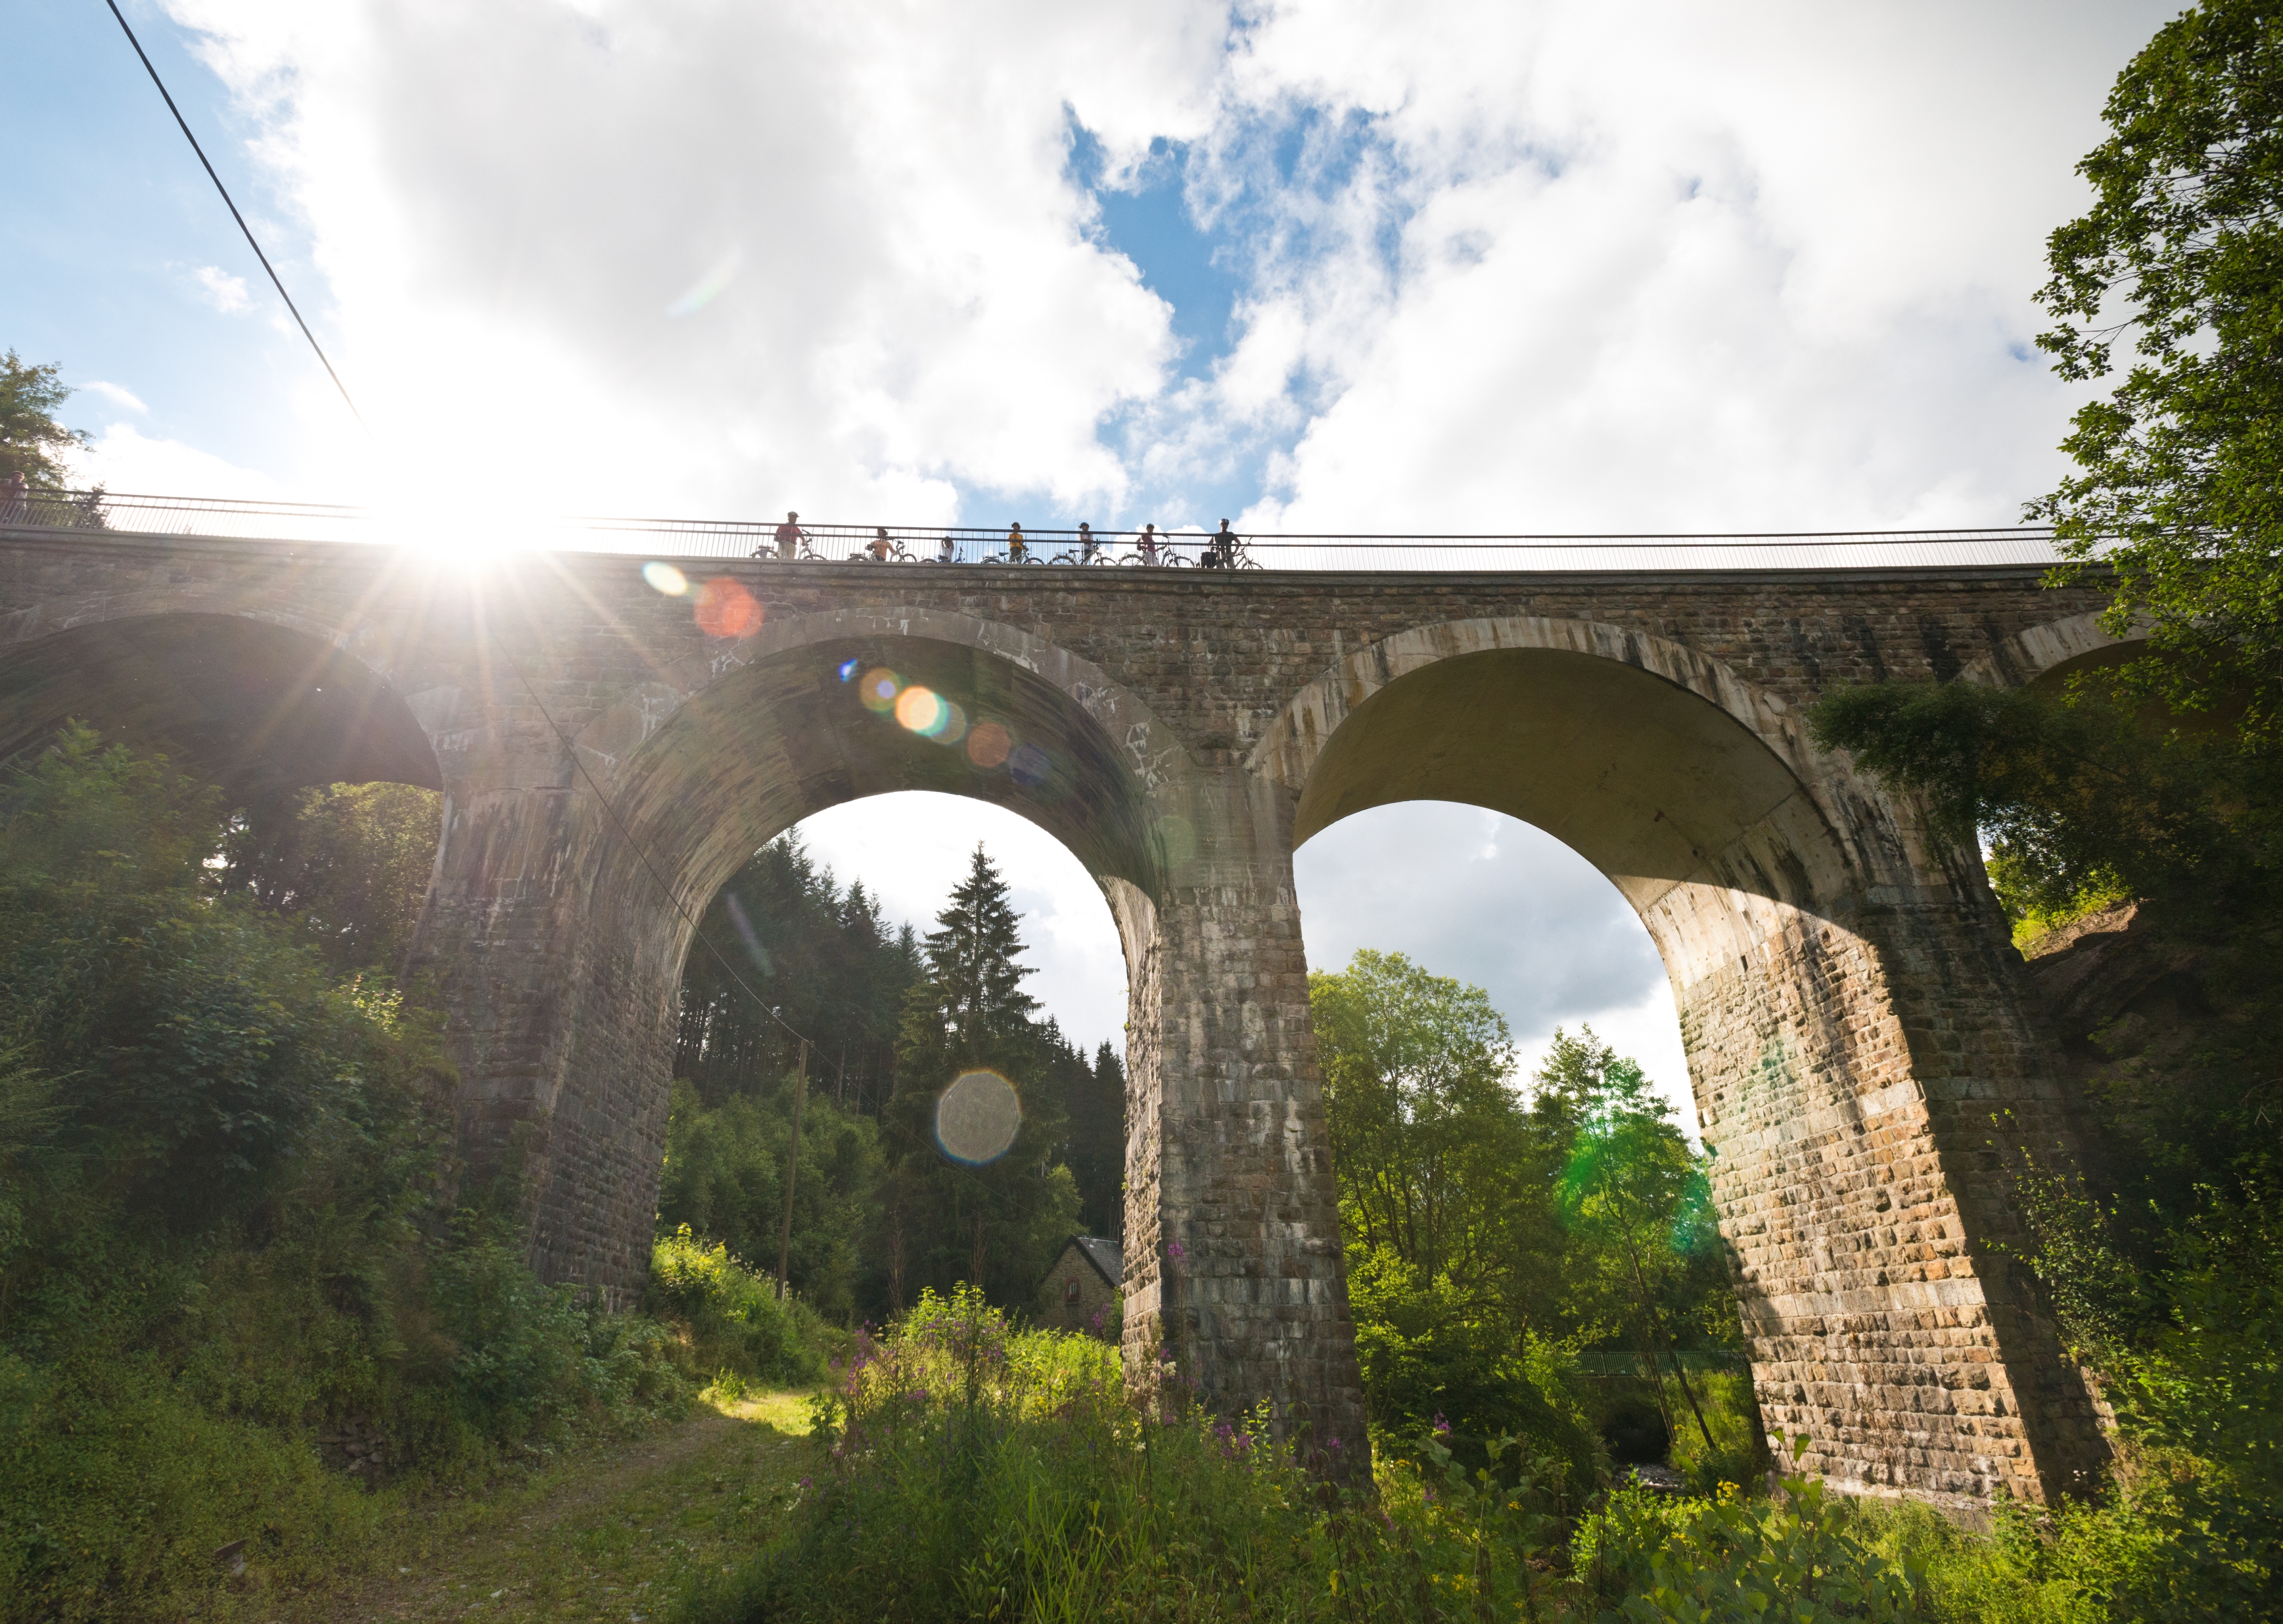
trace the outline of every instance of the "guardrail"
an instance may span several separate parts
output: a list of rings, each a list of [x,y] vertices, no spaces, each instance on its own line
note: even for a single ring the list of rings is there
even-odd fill
[[[1757,569],[2053,565],[2060,558],[2049,527],[1680,535],[1274,535],[1237,538],[1233,558],[1200,528],[1158,532],[1023,529],[1018,543],[1009,528],[802,523],[789,561],[879,566],[952,564],[1009,567],[1436,571]],[[666,559],[758,558],[787,561],[775,522],[602,517],[548,518],[465,510],[402,511],[339,505],[65,491],[0,498],[0,529],[98,531],[114,535],[376,543],[618,553]]]

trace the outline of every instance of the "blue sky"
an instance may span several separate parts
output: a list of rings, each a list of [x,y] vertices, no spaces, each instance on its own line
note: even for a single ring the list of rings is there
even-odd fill
[[[378,0],[126,0],[129,15],[373,426],[360,433],[284,314],[100,0],[0,0],[10,61],[0,130],[16,163],[0,234],[0,340],[81,388],[64,415],[97,437],[84,472],[114,488],[546,511],[986,524],[1205,525],[1227,514],[1246,530],[1711,530],[2005,524],[2055,478],[2073,393],[2033,350],[2044,235],[2085,201],[2074,174],[2115,72],[2174,8],[2145,3],[1601,0],[1115,0],[865,8],[812,0],[494,0],[479,7]],[[1300,855],[1312,951],[1410,945],[1437,970],[1484,981],[1523,1034],[1584,1018],[1635,1025],[1670,1079],[1678,1049],[1647,940],[1601,879],[1544,841],[1451,808],[1393,808],[1327,832]],[[1123,978],[1098,901],[1068,857],[1001,832],[1056,959],[1053,997],[1081,1036],[1116,1031]],[[946,815],[947,867],[864,872],[909,917],[924,917],[993,814]],[[899,815],[869,802],[817,829],[827,855],[889,850]]]

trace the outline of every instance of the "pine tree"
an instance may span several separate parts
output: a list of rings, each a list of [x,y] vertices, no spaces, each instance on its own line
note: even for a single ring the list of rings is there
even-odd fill
[[[907,1045],[918,1053],[980,1064],[1005,1042],[1027,1036],[1037,1002],[1021,989],[1021,981],[1034,972],[1017,960],[1023,950],[1018,921],[1002,877],[978,843],[967,878],[954,890],[949,905],[937,917],[939,928],[924,938],[929,979],[913,988],[906,1019]]]
[[[895,1183],[905,1288],[912,1297],[924,1285],[942,1291],[975,1277],[996,1301],[1026,1301],[1044,1268],[1077,1222],[1079,1198],[1071,1173],[1060,1161],[1065,1147],[1064,1071],[1085,1066],[1052,1023],[1033,1021],[1038,1004],[1020,987],[1032,970],[1022,964],[1019,921],[1000,872],[978,846],[970,870],[925,940],[926,978],[908,994],[897,1057],[898,1091],[884,1117],[892,1151],[898,1158]],[[1014,1086],[1022,1107],[1022,1124],[1007,1152],[984,1166],[952,1161],[937,1143],[933,1117],[940,1094],[963,1072],[993,1070]]]

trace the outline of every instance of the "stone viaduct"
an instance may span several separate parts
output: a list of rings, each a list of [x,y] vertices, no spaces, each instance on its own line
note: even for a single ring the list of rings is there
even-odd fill
[[[1976,862],[1928,848],[1913,808],[1806,738],[1801,709],[1828,683],[1927,677],[2033,682],[2101,650],[2092,595],[2042,589],[2034,568],[1669,573],[1241,573],[681,560],[705,601],[647,586],[639,557],[557,553],[459,557],[375,545],[267,543],[22,529],[0,533],[0,757],[78,717],[240,790],[387,778],[442,790],[445,828],[413,959],[442,988],[465,1153],[479,1168],[515,1156],[531,1181],[531,1258],[549,1277],[638,1289],[660,1175],[675,996],[692,919],[752,850],[808,814],[853,798],[913,788],[1000,803],[1057,835],[1100,881],[1128,964],[1127,1338],[1171,1347],[1219,1407],[1271,1400],[1286,1421],[1357,1439],[1361,1409],[1292,875],[1294,847],[1341,816],[1406,798],[1473,802],[1539,825],[1600,866],[1646,922],[1673,986],[1763,1408],[1772,1433],[1810,1435],[1806,1466],[1844,1487],[1965,1503],[2062,1493],[2103,1455],[2090,1397],[2028,1284],[2008,1269],[2007,1167],[2022,1147],[2068,1156],[2071,1130],[2019,962]],[[958,705],[970,731],[930,738],[865,705],[858,675],[884,668]]]

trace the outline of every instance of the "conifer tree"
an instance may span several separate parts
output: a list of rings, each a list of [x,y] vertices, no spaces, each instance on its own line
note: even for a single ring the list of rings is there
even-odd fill
[[[1051,1022],[1034,1022],[1037,1003],[1020,986],[1032,970],[1023,964],[1019,921],[1001,874],[978,846],[969,871],[925,939],[926,977],[909,992],[897,1058],[898,1092],[885,1115],[896,1173],[904,1281],[911,1296],[924,1285],[943,1291],[981,1272],[980,1284],[998,1301],[1022,1303],[1078,1219],[1079,1194],[1071,1172],[1061,1162],[1066,1123],[1061,1061],[1085,1067]],[[962,1073],[993,1071],[1013,1086],[1021,1103],[1021,1126],[1006,1153],[979,1167],[947,1157],[936,1137],[935,1110],[942,1093]]]

